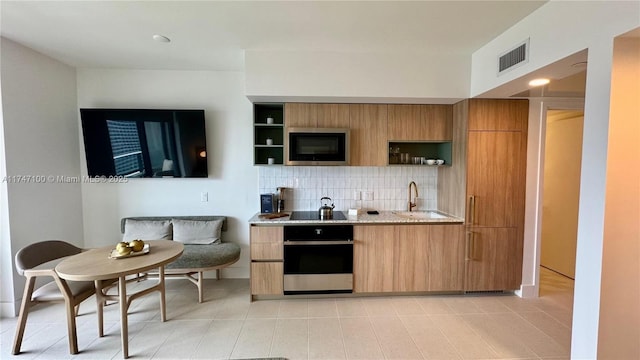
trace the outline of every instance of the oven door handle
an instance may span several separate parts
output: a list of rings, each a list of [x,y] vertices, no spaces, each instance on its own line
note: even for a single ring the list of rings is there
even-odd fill
[[[283,242],[285,246],[290,245],[353,245],[353,241],[351,240],[338,240],[316,241],[295,241],[287,240]]]

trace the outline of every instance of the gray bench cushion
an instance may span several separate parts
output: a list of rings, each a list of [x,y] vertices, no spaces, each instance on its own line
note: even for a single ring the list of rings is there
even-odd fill
[[[183,255],[176,260],[165,267],[167,269],[201,269],[212,268],[236,261],[240,255],[240,246],[234,243],[220,243],[216,244],[203,245],[189,244],[185,244]]]

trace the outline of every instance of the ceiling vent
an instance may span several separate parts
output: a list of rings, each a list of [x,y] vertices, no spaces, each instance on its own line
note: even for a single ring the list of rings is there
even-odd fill
[[[528,62],[529,56],[529,39],[527,39],[515,47],[501,54],[498,58],[498,75],[502,75],[504,73],[520,66]]]

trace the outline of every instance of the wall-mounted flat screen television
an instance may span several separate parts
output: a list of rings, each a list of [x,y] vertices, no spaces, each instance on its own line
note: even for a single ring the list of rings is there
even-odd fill
[[[139,109],[80,109],[81,118],[88,173],[89,177],[108,176],[118,176],[130,178],[163,178],[204,177],[208,176],[204,110],[161,110]]]

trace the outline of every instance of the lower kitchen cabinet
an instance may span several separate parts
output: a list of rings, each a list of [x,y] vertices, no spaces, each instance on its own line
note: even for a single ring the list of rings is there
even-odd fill
[[[250,245],[251,259],[252,261],[259,260],[283,260],[283,247],[284,231],[282,226],[263,227],[257,226],[250,226]]]
[[[283,262],[251,262],[251,295],[283,295],[283,270],[284,272]]]
[[[482,228],[476,227],[467,229],[465,284],[465,291],[515,290],[520,288],[522,275],[522,242],[519,238],[518,228]]]
[[[462,291],[464,283],[464,252],[463,225],[386,225],[382,226],[354,226],[354,293],[376,292],[454,291]]]
[[[250,226],[251,282],[251,295],[283,295],[283,274],[284,270],[283,257],[283,226]]]
[[[464,271],[465,267],[464,252],[464,227],[461,225],[431,225],[429,228],[429,239],[427,255],[428,289],[430,291],[461,291],[464,286]]]
[[[393,291],[397,292],[416,291],[426,291],[429,289],[428,278],[428,265],[429,231],[430,225],[410,225],[408,226],[397,226],[396,229],[393,247]]]
[[[393,273],[394,263],[393,252],[396,226],[389,226],[385,225],[375,226],[354,226],[354,262],[353,266],[354,272],[354,293],[379,292],[389,292],[393,291]]]

